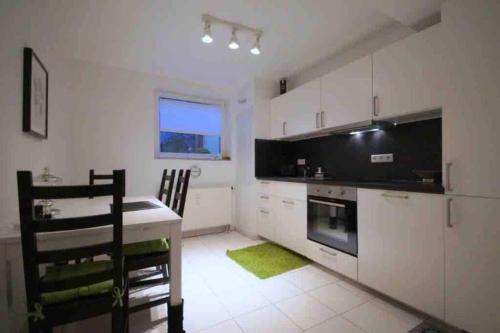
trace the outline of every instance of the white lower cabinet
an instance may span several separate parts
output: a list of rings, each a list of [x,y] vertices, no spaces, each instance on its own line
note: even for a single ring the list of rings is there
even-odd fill
[[[275,226],[273,210],[272,203],[272,199],[270,195],[262,193],[258,195],[257,220],[257,228],[258,234],[267,239],[271,240],[275,240]]]
[[[444,222],[444,199],[442,195],[358,189],[358,277],[360,282],[379,291],[438,318],[444,319]]]
[[[446,201],[448,213],[446,217],[445,239],[446,310],[445,321],[470,332],[482,332],[487,333],[500,332],[500,199],[490,199],[473,197],[449,196]]]
[[[335,250],[331,248],[309,240],[307,240],[307,256],[312,260],[330,269],[340,273],[354,280],[358,280],[358,265],[357,258],[339,251]]]
[[[307,208],[306,201],[307,193],[305,184],[300,184],[280,182],[259,181],[259,192],[257,196],[257,230],[259,235],[305,256],[307,235]]]
[[[280,197],[275,197],[276,203],[274,206],[275,210],[276,234],[276,242],[298,253],[305,254],[307,234],[307,206],[305,201]]]
[[[288,183],[282,182],[259,181],[259,192],[257,198],[257,230],[259,235],[265,238],[292,250],[328,268],[338,272],[352,279],[357,280],[357,258],[307,239],[307,186],[304,184]]]

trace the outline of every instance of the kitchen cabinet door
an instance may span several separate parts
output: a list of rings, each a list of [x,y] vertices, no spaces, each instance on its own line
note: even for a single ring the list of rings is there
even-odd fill
[[[438,318],[444,318],[444,255],[443,196],[415,193],[369,190],[358,190],[358,277],[360,282]]]
[[[320,112],[320,79],[316,79],[271,100],[271,136],[274,138],[288,137],[313,132],[316,128],[316,114]]]
[[[278,243],[300,254],[305,254],[306,250],[307,230],[307,206],[305,201],[295,200],[287,198],[276,197],[276,203],[273,205],[276,209],[275,221],[277,225],[275,238]]]
[[[275,222],[274,217],[273,210],[269,208],[258,208],[257,215],[257,231],[259,235],[271,241],[275,241]]]
[[[423,31],[419,32],[380,50],[373,54],[373,89],[374,107],[373,114],[374,118],[382,118],[393,117],[416,112],[436,109],[442,106],[443,57],[441,24],[437,24]]]
[[[357,258],[353,256],[323,245],[308,239],[306,242],[307,248],[306,256],[312,260],[330,269],[349,277],[354,280],[358,280],[357,271],[357,267],[358,265]]]
[[[320,125],[327,128],[340,126],[368,120],[372,119],[372,60],[370,55],[345,66],[326,75],[321,78],[321,105],[322,113],[320,119]]]
[[[257,197],[257,231],[259,235],[274,242],[275,238],[275,221],[273,204],[275,199],[268,194],[260,192]]]
[[[500,218],[500,199],[490,199],[470,197],[449,196],[447,202],[447,226],[445,230],[445,243],[446,309],[445,320],[462,329],[472,332],[500,332]]]
[[[460,195],[479,196],[500,198],[500,183],[498,175],[500,168],[500,132],[498,128],[500,121],[500,67],[498,63],[500,58],[500,43],[496,32],[500,31],[500,20],[493,17],[500,18],[500,2],[496,1],[474,3],[462,1],[446,4],[443,8],[443,27],[447,58],[446,67],[447,86],[444,91],[443,120],[443,144],[444,176],[448,181],[446,192],[451,195]]]
[[[270,104],[271,114],[270,118],[271,124],[270,128],[271,134],[271,138],[276,139],[281,138],[285,136],[285,130],[287,115],[288,110],[286,97],[287,96],[283,95],[278,97],[271,100]]]

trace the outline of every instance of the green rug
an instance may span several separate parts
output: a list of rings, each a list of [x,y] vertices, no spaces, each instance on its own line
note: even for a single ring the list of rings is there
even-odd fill
[[[228,250],[225,254],[245,269],[261,279],[264,279],[278,275],[294,269],[302,267],[311,262],[308,259],[273,243],[264,243],[258,245],[232,251]]]

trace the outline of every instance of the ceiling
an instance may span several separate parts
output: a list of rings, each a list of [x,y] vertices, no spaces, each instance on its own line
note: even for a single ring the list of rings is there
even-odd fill
[[[438,11],[442,0],[148,0],[47,0],[31,2],[28,7],[35,15],[32,23],[35,30],[39,24],[49,37],[54,49],[68,56],[145,72],[160,74],[188,80],[233,86],[243,84],[253,77],[260,77],[275,80],[294,73],[374,33],[391,25],[411,25]],[[226,47],[231,34],[228,29],[212,26],[214,43],[207,45],[200,41],[203,27],[200,16],[205,13],[265,30],[261,41],[262,53],[259,57],[248,53],[254,39],[249,35],[240,35],[241,48],[233,52]]]

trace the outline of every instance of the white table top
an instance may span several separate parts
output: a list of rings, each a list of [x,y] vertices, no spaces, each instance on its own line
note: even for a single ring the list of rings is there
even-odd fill
[[[148,201],[162,207],[151,209],[132,211],[123,213],[123,221],[124,229],[132,229],[136,227],[142,227],[153,224],[162,223],[169,224],[182,222],[182,218],[156,198],[152,196],[136,196],[132,197],[125,197],[124,202]],[[105,214],[110,212],[110,208],[109,204],[112,203],[112,197],[108,196],[104,197],[96,197],[92,199],[67,199],[54,201],[54,208],[60,209],[61,213],[56,218],[64,218]],[[20,231],[19,224],[10,224],[0,229],[0,243],[20,242]],[[50,237],[63,237],[75,231],[66,231],[62,232],[54,232],[50,233]],[[99,231],[100,228],[107,228],[105,227],[90,228],[86,230],[93,231],[91,230]]]

